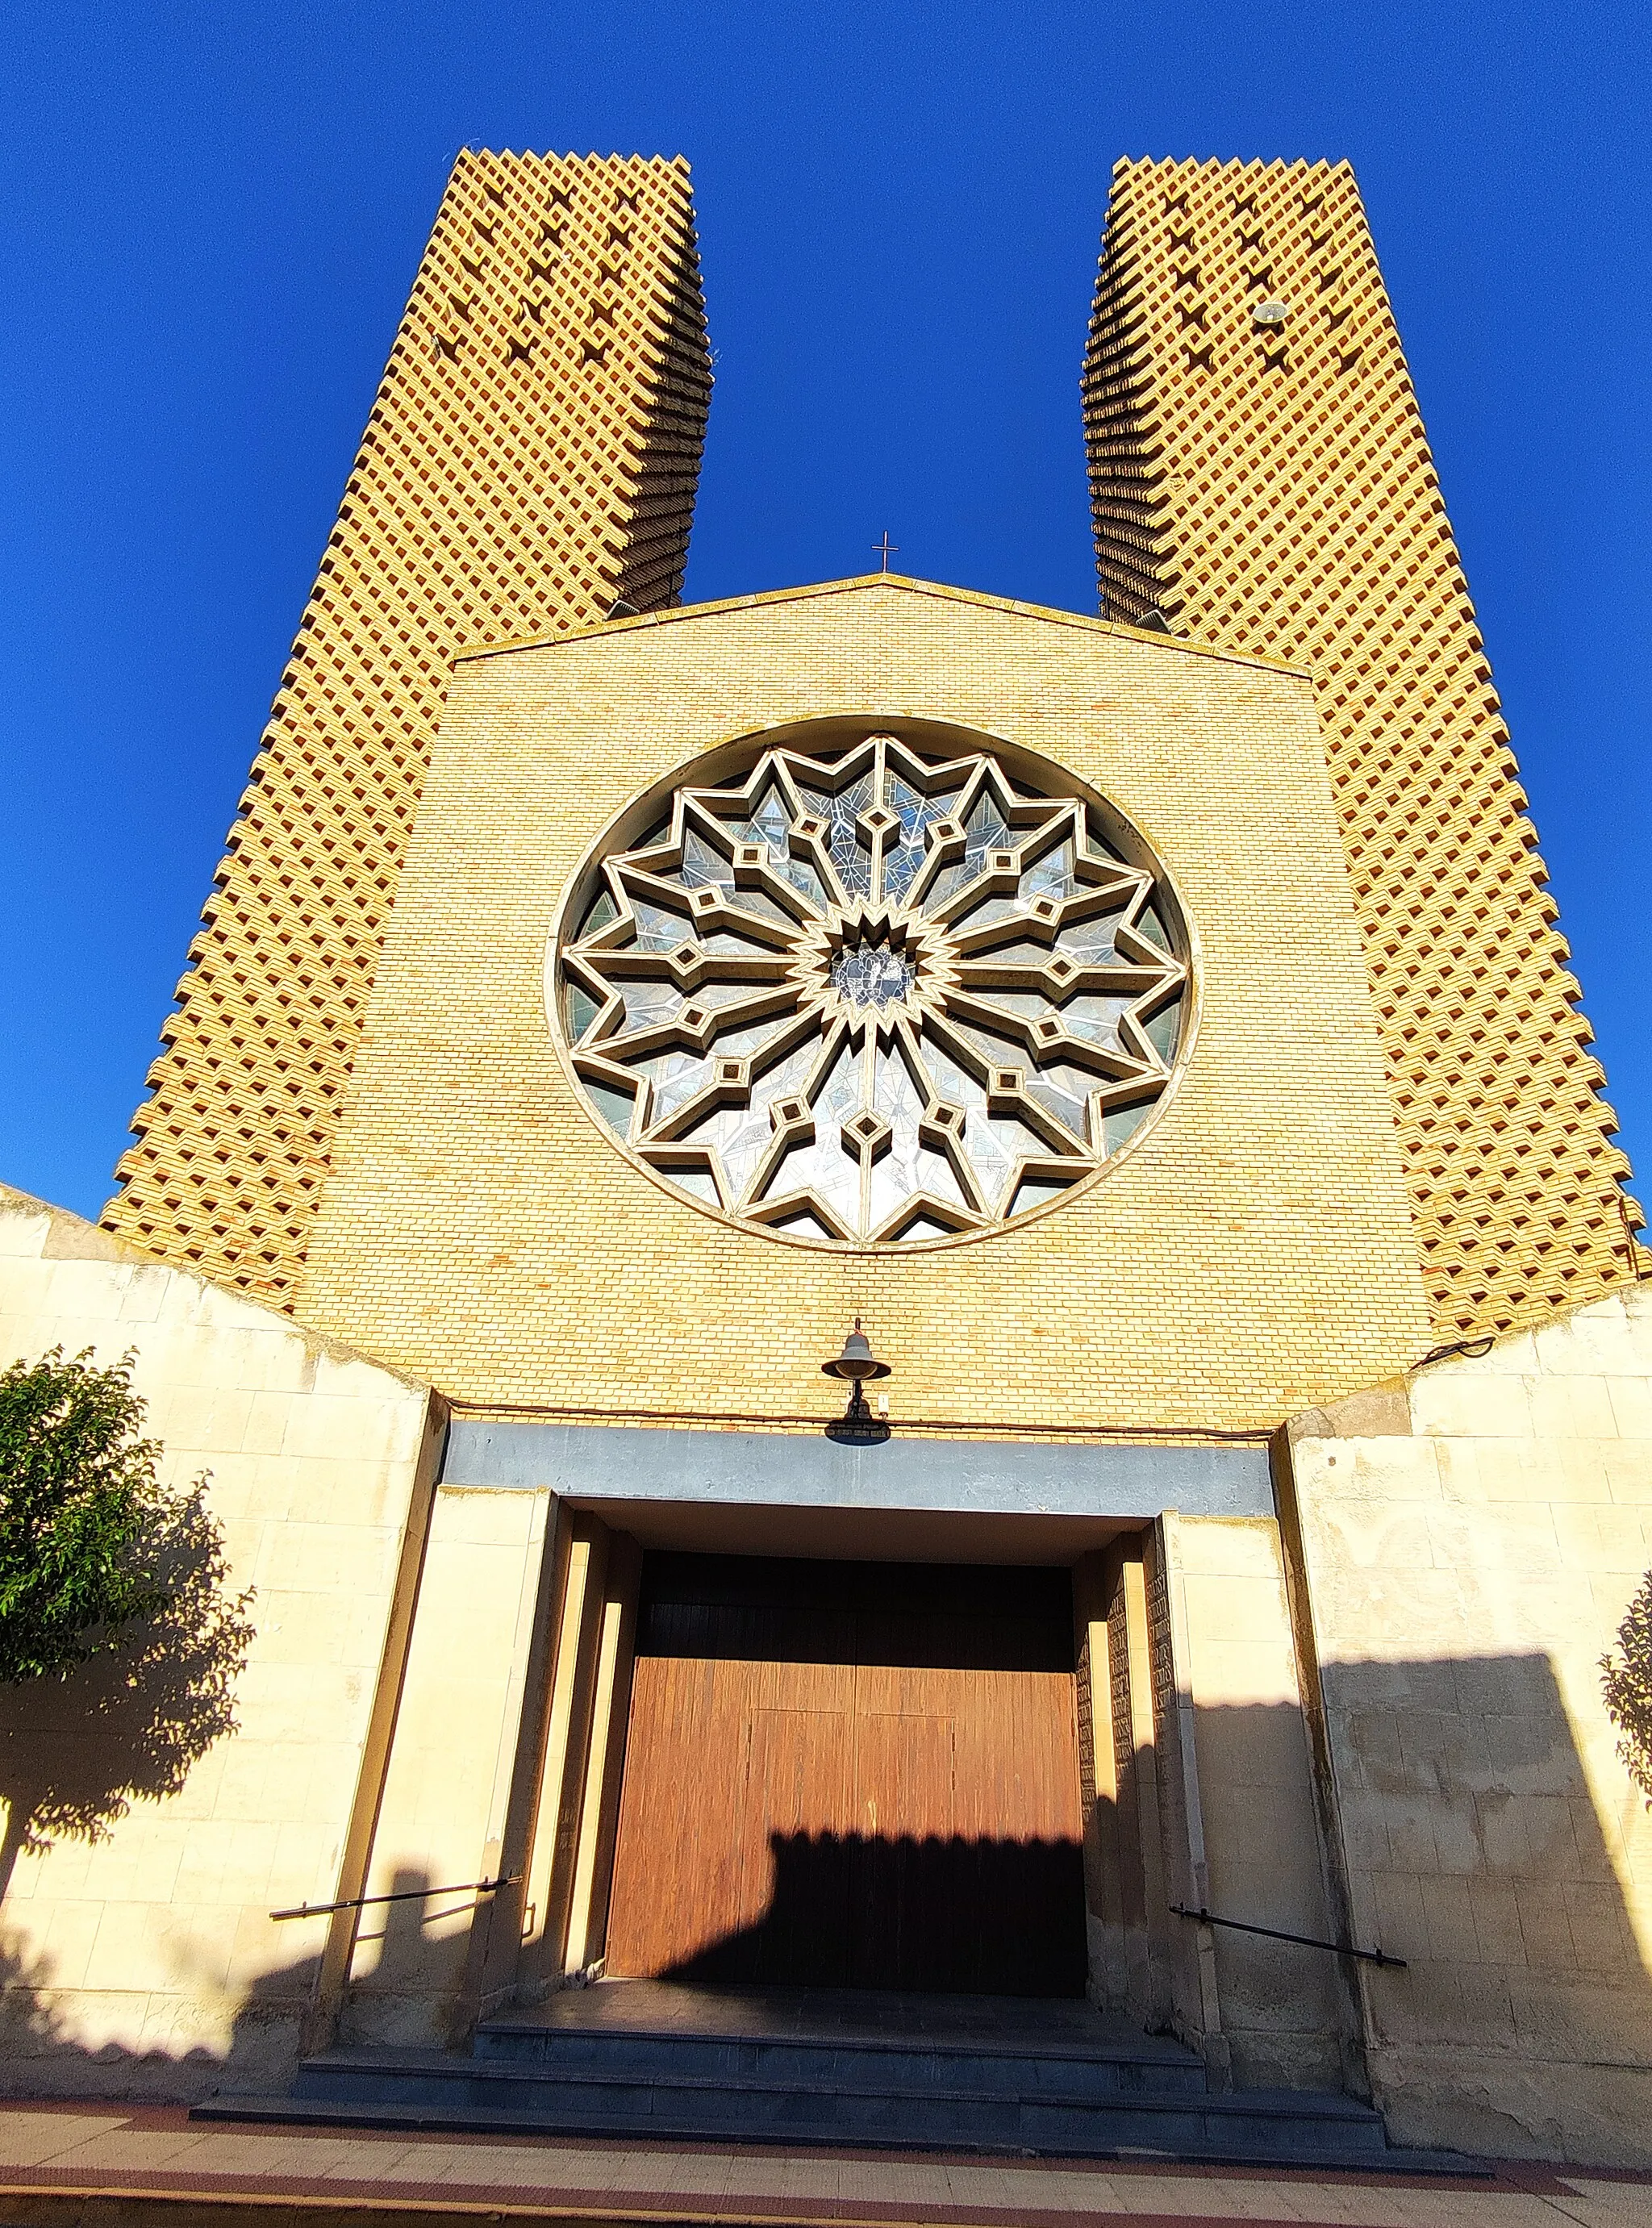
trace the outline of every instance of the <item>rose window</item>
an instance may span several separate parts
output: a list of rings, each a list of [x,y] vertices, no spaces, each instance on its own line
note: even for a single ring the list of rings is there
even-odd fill
[[[1168,1092],[1183,1034],[1188,983],[1186,930],[1173,892],[1133,831],[1047,763],[981,748],[952,757],[888,733],[843,742],[767,748],[742,778],[675,789],[653,823],[599,854],[572,894],[569,926],[552,955],[552,1011],[586,1100],[612,1134],[666,1183],[746,1224],[819,1242],[906,1245],[987,1231],[1055,1200],[1120,1151]]]

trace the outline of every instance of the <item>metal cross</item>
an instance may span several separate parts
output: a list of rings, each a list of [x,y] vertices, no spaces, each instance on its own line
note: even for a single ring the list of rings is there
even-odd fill
[[[887,528],[883,531],[880,543],[872,545],[873,553],[881,554],[880,571],[886,573],[889,571],[889,558],[892,554],[899,554],[900,545],[893,545],[890,542]]]

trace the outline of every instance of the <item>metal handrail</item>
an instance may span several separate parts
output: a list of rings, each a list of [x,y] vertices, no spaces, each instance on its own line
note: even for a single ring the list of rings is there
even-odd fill
[[[520,1882],[522,1875],[515,1874],[439,1887],[430,1887],[342,1899],[314,1905],[306,1903],[298,1906],[271,1911],[268,1915],[272,1921],[284,1921],[330,1914],[341,1911],[413,1899],[423,1899],[467,1892],[490,1893]]]
[[[1220,1917],[1205,1911],[1173,1904],[1168,1907],[1175,1915],[1210,1925],[1239,1930],[1302,1946],[1311,1947],[1388,1968],[1407,1969],[1407,1961],[1387,1954],[1379,1950],[1363,1950],[1344,1943],[1326,1940]]]

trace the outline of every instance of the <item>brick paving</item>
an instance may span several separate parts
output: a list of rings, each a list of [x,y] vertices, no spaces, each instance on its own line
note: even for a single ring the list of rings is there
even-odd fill
[[[970,2228],[1085,2228],[1125,2219],[1137,2228],[1193,2228],[1216,2222],[1288,2228],[1652,2228],[1652,2174],[1521,2165],[1470,2180],[1130,2162],[1103,2163],[586,2140],[407,2135],[374,2132],[195,2125],[179,2107],[21,2103],[0,2106],[0,2223],[99,2222],[267,2219],[272,2206],[317,2221],[371,2217],[382,2228],[397,2219],[573,2220],[597,2223],[785,2224],[785,2228],[874,2228],[880,2223]]]

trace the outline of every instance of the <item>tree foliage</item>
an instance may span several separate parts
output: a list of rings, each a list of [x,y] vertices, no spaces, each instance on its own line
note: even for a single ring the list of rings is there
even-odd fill
[[[111,1368],[95,1367],[90,1348],[67,1361],[59,1346],[32,1364],[18,1360],[0,1375],[0,1681],[14,1684],[69,1670],[121,1645],[133,1621],[157,1617],[170,1603],[152,1553],[157,1520],[176,1498],[158,1480],[159,1444],[138,1436],[145,1405],[131,1386],[131,1354]]]
[[[1617,1649],[1600,1659],[1606,1708],[1618,1731],[1618,1754],[1652,1805],[1652,1574],[1649,1571],[1632,1600],[1617,1634]]]
[[[207,1503],[204,1481],[163,1495],[150,1506],[133,1553],[151,1577],[160,1606],[119,1629],[118,1642],[59,1678],[0,1687],[0,1798],[8,1807],[8,1825],[0,1842],[0,1892],[19,1849],[46,1847],[60,1839],[99,1841],[136,1800],[153,1801],[181,1792],[193,1768],[215,1743],[236,1729],[235,1689],[255,1632],[248,1617],[253,1593],[232,1591],[221,1532]]]
[[[60,1349],[0,1373],[0,1796],[7,1817],[0,1844],[0,1896],[20,1853],[64,1839],[100,1841],[137,1800],[158,1800],[181,1791],[195,1764],[236,1725],[235,1689],[255,1632],[247,1614],[253,1594],[233,1592],[221,1529],[208,1505],[205,1476],[182,1488],[160,1482],[158,1444],[140,1436],[145,1405],[131,1386],[129,1354],[115,1368],[96,1368],[89,1349],[67,1362]]]

